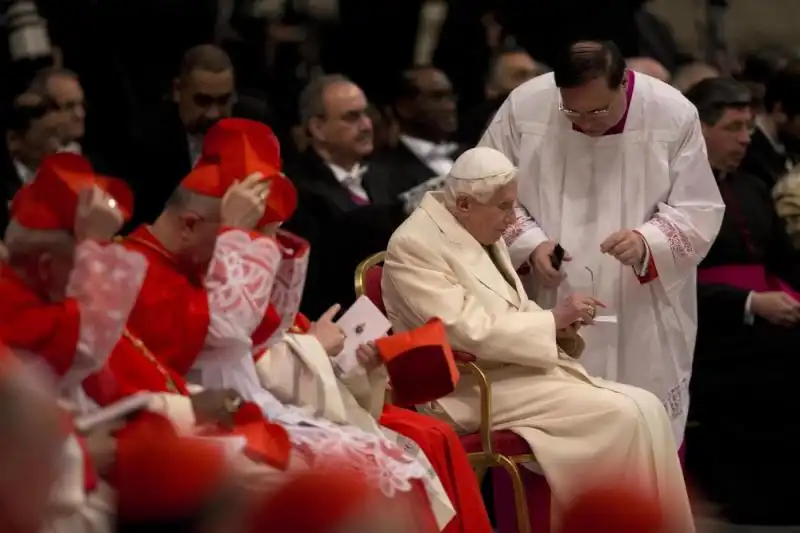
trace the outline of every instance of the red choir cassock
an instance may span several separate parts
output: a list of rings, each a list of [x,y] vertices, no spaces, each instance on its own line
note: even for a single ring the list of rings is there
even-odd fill
[[[82,305],[80,295],[67,297],[57,301],[50,299],[45,281],[35,277],[36,257],[27,257],[24,264],[15,264],[14,268],[8,263],[0,263],[0,335],[10,347],[21,355],[28,354],[36,356],[46,362],[57,378],[63,378],[77,366],[86,367],[90,354],[79,351],[79,342],[86,337],[88,327],[97,329],[103,325],[93,323],[87,315],[92,310]],[[126,220],[132,212],[132,195],[122,181],[95,175],[88,161],[76,154],[54,154],[44,160],[34,180],[20,190],[12,201],[11,214],[12,226],[41,235],[73,235],[78,205],[78,194],[81,189],[96,186],[114,198],[121,213]],[[98,275],[82,280],[81,285],[97,287],[101,291],[107,288]],[[104,269],[114,266],[107,262],[113,257],[97,255],[89,261],[99,262]],[[90,263],[76,261],[76,268],[82,268],[84,276],[92,276]],[[130,283],[128,297],[134,298],[139,284]],[[108,312],[120,310],[113,301],[108,301]],[[29,271],[33,274],[24,280],[17,270]],[[117,332],[124,323],[124,315],[116,326]],[[131,266],[129,274],[143,274],[135,272],[136,266]],[[97,312],[98,297],[91,302]],[[108,295],[97,294],[101,299],[110,297],[110,291]],[[85,346],[83,351],[88,353],[89,347]],[[142,261],[140,270],[146,268]]]

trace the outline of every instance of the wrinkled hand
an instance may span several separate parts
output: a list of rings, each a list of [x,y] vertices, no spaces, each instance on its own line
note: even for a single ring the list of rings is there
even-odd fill
[[[541,284],[548,288],[555,288],[566,278],[566,274],[561,271],[554,268],[551,263],[551,256],[554,252],[557,243],[553,241],[545,241],[537,246],[531,254],[529,260],[534,270],[535,275]],[[562,261],[570,261],[571,257],[566,252]]]
[[[335,304],[322,315],[316,322],[312,323],[309,330],[309,334],[313,335],[321,344],[329,357],[335,357],[341,352],[344,346],[345,336],[341,328],[332,321],[340,309],[340,304]]]
[[[244,399],[235,391],[231,389],[225,389],[219,390],[209,389],[195,394],[190,397],[197,424],[197,425],[210,424],[220,424],[229,428],[233,426],[233,417]]]
[[[363,367],[367,370],[373,370],[381,366],[383,362],[375,345],[371,342],[360,345],[357,349],[356,354],[357,359],[361,365]]]
[[[636,266],[641,265],[645,257],[646,245],[643,236],[632,230],[623,230],[610,234],[601,244],[600,249],[602,253],[610,255],[614,257],[626,266]]]
[[[576,294],[571,294],[552,309],[555,320],[556,330],[565,330],[578,322],[582,324],[591,324],[597,307],[606,307],[603,303],[593,297]]]
[[[96,186],[83,188],[79,193],[74,229],[77,242],[89,239],[100,241],[110,240],[120,229],[124,222],[122,212],[118,209],[116,200]]]
[[[84,435],[85,439],[86,449],[98,474],[102,477],[107,477],[112,471],[116,458],[117,440],[114,434],[124,426],[125,422],[122,420],[116,420],[105,424],[101,424],[91,429]]]
[[[800,302],[783,292],[762,292],[753,294],[751,302],[751,311],[756,315],[776,325],[789,326],[796,324],[800,321]]]
[[[578,335],[578,330],[582,327],[583,323],[578,321],[565,328],[559,329],[556,332],[556,339],[559,340],[566,339],[570,340],[575,339]]]
[[[250,175],[241,182],[237,181],[227,190],[222,200],[221,209],[221,220],[223,225],[248,230],[254,229],[257,224],[264,214],[269,193],[269,182],[263,180],[263,173],[257,172]]]

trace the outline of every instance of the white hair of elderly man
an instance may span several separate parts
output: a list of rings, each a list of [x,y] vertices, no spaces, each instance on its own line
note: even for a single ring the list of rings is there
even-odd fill
[[[443,188],[445,206],[454,207],[456,200],[459,196],[468,196],[479,202],[487,202],[499,188],[517,179],[517,167],[501,152],[489,147],[477,147],[466,151],[457,159],[444,181]]]

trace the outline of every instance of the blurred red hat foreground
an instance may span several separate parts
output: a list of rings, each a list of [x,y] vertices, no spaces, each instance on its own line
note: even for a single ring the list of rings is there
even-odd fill
[[[629,487],[606,485],[591,489],[585,492],[571,503],[564,513],[560,533],[663,533],[666,524],[659,500],[648,492]]]
[[[384,533],[419,533],[423,531],[417,522],[416,501],[399,496],[390,500],[378,490],[368,484],[364,476],[354,469],[342,467],[310,470],[291,476],[280,489],[257,502],[251,525],[251,533],[328,533],[342,531],[374,531]]]

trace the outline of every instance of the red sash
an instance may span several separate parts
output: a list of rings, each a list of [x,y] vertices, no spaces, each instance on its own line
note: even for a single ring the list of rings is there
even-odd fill
[[[800,294],[789,285],[775,276],[767,273],[763,265],[727,265],[698,270],[698,282],[703,283],[709,283],[725,285],[740,289],[759,292],[778,291],[786,293],[800,302]]]

